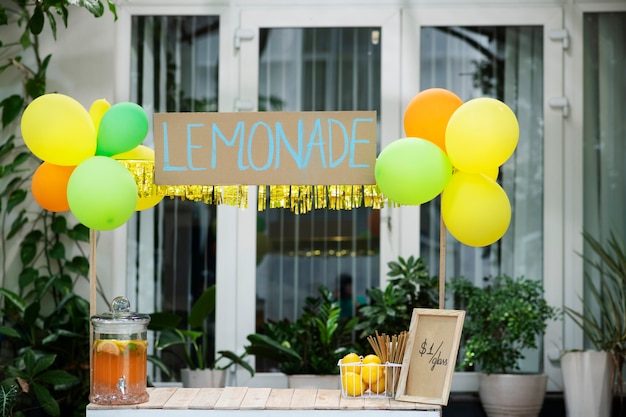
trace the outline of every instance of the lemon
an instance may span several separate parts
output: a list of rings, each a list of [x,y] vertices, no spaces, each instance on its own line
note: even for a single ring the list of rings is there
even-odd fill
[[[359,374],[355,372],[346,372],[342,374],[341,381],[342,387],[345,392],[348,396],[355,397],[360,396],[368,388],[362,380]]]
[[[375,383],[384,375],[383,366],[379,364],[373,363],[362,364],[361,375],[363,382],[369,385]]]
[[[106,353],[117,356],[120,352],[120,350],[116,344],[114,342],[105,340],[106,341],[98,341],[96,347],[96,352],[101,353]]]
[[[349,372],[354,372],[360,374],[361,371],[359,363],[361,361],[360,356],[353,352],[347,354],[343,357],[341,361],[341,365],[349,363],[357,363],[353,366],[341,366],[342,373]]]
[[[385,383],[385,379],[384,375],[378,379],[368,386],[372,393],[374,393],[379,394],[385,392],[386,387]]]
[[[380,357],[374,354],[368,354],[363,358],[362,363],[365,364],[372,363],[376,364],[380,364],[382,363]]]

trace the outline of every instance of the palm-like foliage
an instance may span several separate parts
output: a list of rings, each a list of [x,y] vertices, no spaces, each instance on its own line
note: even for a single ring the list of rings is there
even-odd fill
[[[567,307],[565,309],[566,314],[580,327],[596,349],[610,352],[616,370],[615,375],[618,393],[623,399],[623,379],[622,370],[626,357],[626,253],[623,242],[612,232],[605,245],[588,233],[584,232],[583,237],[591,249],[591,255],[583,255],[584,261],[588,263],[597,274],[585,273],[585,282],[590,293],[592,302],[585,305],[582,313]]]
[[[334,300],[329,290],[324,287],[319,287],[319,297],[307,297],[301,317],[293,322],[286,319],[277,322],[265,321],[262,333],[247,335],[251,345],[246,347],[246,353],[277,361],[281,371],[287,374],[311,374],[326,375],[339,373],[337,362],[349,351],[359,351],[360,347],[352,341],[352,333],[358,321],[357,317],[344,320],[340,320],[340,308],[338,302]]]

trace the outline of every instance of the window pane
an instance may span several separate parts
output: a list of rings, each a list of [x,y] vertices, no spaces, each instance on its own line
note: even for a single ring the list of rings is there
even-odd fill
[[[218,83],[218,43],[219,19],[214,16],[133,16],[132,24],[131,101],[138,103],[148,112],[151,120],[154,112],[200,112],[217,111]],[[135,286],[138,298],[146,297],[146,288],[142,288],[142,280],[157,288],[153,298],[143,303],[145,312],[158,311],[174,312],[186,319],[191,306],[207,286],[215,284],[215,242],[216,206],[177,199],[163,199],[156,208],[138,212],[129,227],[129,255],[136,265]],[[185,365],[175,350],[163,353],[163,358],[175,373]],[[214,354],[214,340],[209,340],[204,348],[206,359],[211,362]],[[144,277],[142,265],[153,263],[155,277]],[[208,325],[214,327],[214,317]]]
[[[626,13],[589,13],[584,15],[584,135],[583,139],[584,153],[584,229],[603,244],[614,234],[623,241],[626,237],[626,189],[624,181],[626,177],[626,168],[624,164],[626,160],[626,122],[624,118],[624,110],[626,106],[626,80],[624,51],[626,50]],[[585,304],[594,311],[598,307],[591,303],[589,290],[585,288]],[[594,275],[598,272],[586,264],[585,273]],[[585,254],[591,253],[585,248]]]
[[[353,292],[351,296],[352,306],[365,297],[365,289],[379,285],[378,211],[366,207],[346,211],[317,209],[306,214],[295,214],[285,209],[268,209],[258,215],[257,254],[257,331],[264,320],[294,319],[299,317],[306,297],[318,295],[318,286],[323,285],[332,291],[338,291],[340,274],[349,274],[353,281]],[[282,28],[261,30],[259,81],[259,110],[264,111],[324,111],[377,110],[380,118],[380,28]],[[260,371],[264,366],[257,363]]]
[[[479,97],[492,97],[505,102],[517,116],[521,128],[518,145],[513,155],[500,169],[498,180],[506,192],[512,208],[511,226],[501,240],[487,247],[475,248],[461,244],[448,233],[446,252],[446,273],[449,279],[463,276],[479,283],[486,277],[504,274],[514,277],[521,276],[543,280],[543,31],[542,27],[518,26],[469,27],[426,27],[421,30],[421,89],[440,87],[454,92],[464,101]],[[421,253],[435,275],[439,269],[439,255],[440,200],[438,198],[421,207]],[[522,366],[525,371],[537,371],[540,366],[539,353],[533,352]]]

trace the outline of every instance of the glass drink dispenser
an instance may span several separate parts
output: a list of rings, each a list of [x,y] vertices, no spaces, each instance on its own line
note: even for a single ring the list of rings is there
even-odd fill
[[[135,404],[148,401],[149,397],[147,390],[147,327],[150,320],[150,315],[130,312],[130,302],[124,297],[116,297],[111,303],[111,312],[91,317],[93,328],[92,361],[90,394],[89,399],[91,403],[108,405]]]

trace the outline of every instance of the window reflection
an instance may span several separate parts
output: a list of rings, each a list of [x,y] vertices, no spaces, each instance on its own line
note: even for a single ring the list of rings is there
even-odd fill
[[[295,214],[285,209],[268,209],[258,214],[257,229],[257,331],[264,320],[295,319],[299,316],[306,297],[318,295],[318,286],[323,285],[335,292],[339,290],[341,273],[353,276],[353,299],[363,300],[366,289],[379,285],[378,209],[360,208],[348,211],[316,210],[303,214]],[[377,110],[380,118],[380,28],[283,28],[261,30],[259,81],[259,110],[264,111],[318,111]]]

